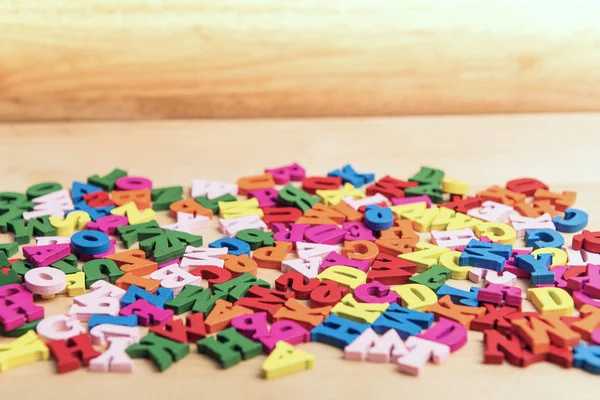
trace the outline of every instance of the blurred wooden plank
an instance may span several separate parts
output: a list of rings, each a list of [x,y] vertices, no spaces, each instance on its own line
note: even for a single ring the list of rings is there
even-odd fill
[[[304,1],[266,0],[87,0],[83,2],[59,0],[20,0],[0,3],[0,120],[29,120],[231,117],[327,116],[564,111],[584,111],[600,109],[599,31],[597,27],[600,3],[589,1],[458,0],[454,1],[384,0]]]

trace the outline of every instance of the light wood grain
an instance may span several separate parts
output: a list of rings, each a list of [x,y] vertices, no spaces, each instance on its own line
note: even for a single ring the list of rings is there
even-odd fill
[[[577,207],[587,210],[591,216],[590,228],[600,228],[600,180],[595,172],[600,144],[596,138],[600,115],[477,117],[386,119],[253,121],[36,124],[1,125],[0,190],[24,191],[31,184],[47,180],[58,181],[68,186],[73,179],[83,180],[89,175],[120,167],[134,174],[152,178],[156,186],[182,184],[188,187],[194,177],[229,181],[295,160],[306,167],[309,175],[321,175],[350,161],[360,171],[373,171],[379,176],[388,173],[396,177],[409,177],[422,165],[443,168],[449,176],[470,181],[472,193],[495,183],[502,184],[514,177],[534,176],[548,183],[555,190],[578,190]],[[258,377],[263,355],[228,370],[218,370],[212,360],[195,352],[162,374],[156,373],[148,360],[136,360],[137,372],[131,375],[89,373],[83,370],[58,376],[52,361],[25,366],[0,374],[0,399],[68,399],[84,397],[88,400],[146,398],[266,399],[286,397],[290,400],[360,398],[488,399],[529,398],[593,400],[598,398],[598,377],[577,369],[565,370],[550,363],[539,363],[524,370],[508,366],[482,366],[482,335],[472,331],[467,346],[451,356],[446,365],[427,365],[423,377],[415,378],[400,374],[392,364],[378,364],[343,361],[341,350],[318,343],[302,344],[302,348],[317,356],[316,369],[267,383]],[[65,313],[71,301],[68,297],[43,302],[48,314]],[[207,243],[220,236],[214,227],[200,231]],[[278,272],[259,270],[259,276],[272,281]],[[471,283],[451,280],[450,285],[465,288]],[[160,223],[172,220],[164,213],[159,214]],[[0,235],[2,243],[11,240],[10,235]]]
[[[505,113],[519,112],[599,110],[600,98],[599,46],[600,32],[597,27],[600,3],[592,1],[447,0],[369,0],[333,1],[311,0],[153,0],[8,0],[0,3],[0,120],[36,120],[225,117],[340,116],[371,115]]]

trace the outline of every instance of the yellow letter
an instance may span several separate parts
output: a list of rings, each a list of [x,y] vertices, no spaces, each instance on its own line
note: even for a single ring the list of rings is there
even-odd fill
[[[546,315],[550,315],[571,316],[574,311],[574,303],[572,297],[564,289],[553,287],[543,287],[539,288],[532,288],[527,290],[527,297],[534,305],[541,314]]]

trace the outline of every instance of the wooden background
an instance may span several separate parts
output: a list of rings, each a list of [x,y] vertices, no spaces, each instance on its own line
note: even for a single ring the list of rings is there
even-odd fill
[[[554,111],[587,111],[600,109],[600,28],[600,2],[587,0],[432,0],[76,0],[5,0],[0,3],[0,121],[86,119],[327,116],[495,113]]]
[[[294,161],[304,165],[309,175],[321,175],[350,161],[361,172],[375,172],[378,177],[388,174],[398,178],[408,178],[423,165],[442,168],[449,177],[469,181],[470,194],[514,178],[529,176],[536,177],[549,184],[552,190],[574,190],[578,192],[576,206],[590,213],[590,230],[600,229],[600,180],[597,171],[600,143],[597,139],[600,115],[547,115],[543,116],[348,119],[264,121],[196,121],[0,124],[0,135],[3,152],[0,158],[0,190],[23,191],[32,184],[52,180],[66,185],[96,173],[103,174],[118,166],[131,174],[152,178],[155,186],[182,185],[189,187],[192,179],[207,179],[228,182]],[[260,379],[260,367],[265,357],[260,356],[227,370],[218,369],[214,361],[192,349],[188,356],[163,373],[157,373],[150,360],[136,359],[136,372],[132,374],[92,373],[83,369],[58,376],[52,360],[16,368],[0,374],[0,400],[43,400],[219,399],[338,400],[342,399],[479,400],[535,399],[554,400],[598,400],[598,377],[578,369],[565,370],[555,364],[541,363],[522,369],[505,364],[501,366],[483,365],[483,334],[471,331],[466,347],[452,354],[444,365],[427,364],[420,378],[400,374],[395,365],[343,361],[341,350],[321,343],[301,344],[301,348],[317,357],[315,369],[271,381]],[[42,302],[49,315],[67,312],[71,298],[61,297]],[[221,236],[214,227],[201,230],[205,244]],[[258,269],[259,277],[271,281],[277,276],[277,271]],[[449,285],[466,288],[471,282],[450,280]],[[160,222],[173,221],[166,211],[158,216]],[[0,242],[12,241],[12,235],[0,235]]]

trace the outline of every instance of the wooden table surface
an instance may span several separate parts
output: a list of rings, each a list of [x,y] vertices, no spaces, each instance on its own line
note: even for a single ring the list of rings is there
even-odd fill
[[[372,119],[213,121],[0,125],[0,190],[23,191],[31,184],[51,180],[70,186],[71,180],[84,180],[93,173],[104,173],[116,167],[153,179],[156,187],[182,184],[189,187],[193,178],[230,181],[242,176],[261,173],[265,167],[275,167],[295,160],[305,166],[309,175],[321,175],[350,161],[358,170],[407,178],[422,165],[440,167],[448,176],[469,181],[472,193],[493,184],[504,184],[508,179],[526,176],[537,177],[550,185],[553,190],[578,190],[577,206],[591,214],[590,228],[600,228],[600,180],[596,170],[600,143],[597,138],[600,115],[541,116]],[[301,348],[317,356],[314,370],[270,381],[259,378],[263,355],[227,370],[219,370],[211,359],[195,351],[162,374],[156,372],[151,361],[137,359],[134,374],[94,373],[83,370],[56,376],[54,361],[40,362],[0,373],[0,399],[47,399],[85,398],[91,400],[137,398],[246,398],[333,399],[348,398],[505,399],[509,398],[598,399],[598,377],[577,369],[564,370],[554,364],[540,363],[523,370],[509,365],[495,366],[483,365],[482,333],[471,332],[469,343],[442,365],[427,364],[423,376],[416,378],[401,374],[394,365],[343,361],[341,350],[319,343],[302,344]],[[72,300],[62,297],[40,303],[47,307],[47,315],[66,312]],[[215,228],[200,231],[206,244],[220,236]],[[278,274],[274,271],[260,271],[258,276],[271,280]],[[466,288],[471,282],[449,281],[453,285]],[[158,222],[171,220],[163,211]],[[10,235],[0,235],[1,242],[11,241]]]

